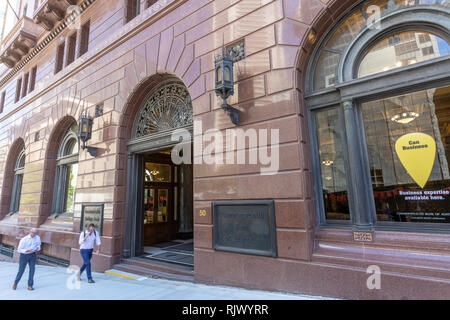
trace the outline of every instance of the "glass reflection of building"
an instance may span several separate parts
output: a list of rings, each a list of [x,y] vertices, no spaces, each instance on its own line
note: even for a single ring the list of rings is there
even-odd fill
[[[344,100],[337,100],[325,107],[323,103],[314,109],[318,151],[320,159],[320,182],[323,194],[323,210],[326,220],[348,220],[350,215],[341,215],[356,203],[346,200],[347,190],[361,195],[367,191],[360,189],[352,190],[356,179],[360,179],[364,188],[370,187],[369,178],[373,189],[373,197],[377,221],[427,222],[450,222],[447,211],[450,206],[450,196],[443,197],[443,200],[410,200],[400,195],[402,190],[422,190],[407,171],[397,155],[395,145],[399,138],[410,133],[425,133],[436,141],[436,157],[431,174],[423,192],[431,190],[446,192],[450,190],[450,176],[448,164],[449,147],[449,87],[440,87],[448,84],[427,84],[417,89],[403,89],[392,93],[352,100],[351,105],[359,128],[353,133],[361,141],[362,149],[358,157],[369,163],[367,176],[350,177],[349,172],[354,168],[346,168],[344,155],[356,149],[350,143],[346,129],[348,118],[342,114]],[[334,89],[357,87],[359,83],[367,83],[382,76],[386,79],[402,74],[407,82],[399,84],[408,87],[407,81],[412,80],[405,72],[421,66],[428,66],[431,61],[443,61],[450,53],[450,48],[446,33],[436,28],[411,25],[395,28],[383,33],[378,31],[384,29],[391,16],[402,15],[411,8],[424,5],[441,6],[445,4],[437,1],[374,0],[363,3],[324,39],[315,61],[311,86],[315,101],[321,101],[318,97],[330,96]],[[370,42],[366,42],[356,55],[350,55],[349,51],[369,33],[378,34]],[[380,14],[380,25],[368,26],[369,18],[373,18],[378,9]],[[351,72],[341,70],[349,58],[354,64]],[[361,210],[353,210],[352,215],[362,216]],[[364,202],[370,202],[372,196],[368,195]],[[428,214],[436,219],[423,219]],[[374,89],[367,87],[367,95]],[[340,141],[346,141],[345,147]],[[346,205],[345,211],[342,204]]]
[[[448,200],[432,201],[405,201],[405,197],[401,195],[401,191],[410,190],[423,190],[417,185],[401,163],[395,149],[395,144],[398,139],[406,134],[418,132],[430,135],[436,142],[436,154],[432,171],[424,190],[444,190],[450,188],[450,177],[448,161],[450,150],[449,140],[450,132],[450,87],[430,89],[396,97],[364,103],[362,107],[369,156],[372,175],[372,181],[378,219],[410,222],[411,219],[422,220],[420,215],[427,211],[431,214],[444,213],[448,208]],[[413,113],[417,116],[406,117],[400,122],[396,121],[396,115],[408,115]],[[437,222],[442,222],[444,218],[435,217]]]

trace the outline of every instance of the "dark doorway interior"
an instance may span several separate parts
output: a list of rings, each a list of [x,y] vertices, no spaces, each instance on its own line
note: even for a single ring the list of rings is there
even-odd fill
[[[185,265],[193,265],[193,165],[174,165],[171,159],[171,150],[161,152],[144,155],[143,176],[143,203],[142,207],[143,213],[143,257],[156,260]]]

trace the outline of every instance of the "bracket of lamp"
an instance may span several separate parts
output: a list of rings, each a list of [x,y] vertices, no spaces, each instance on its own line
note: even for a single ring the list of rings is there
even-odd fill
[[[83,150],[87,150],[87,151],[91,156],[95,158],[96,156],[97,158],[98,152],[98,148],[92,147],[84,147]]]
[[[239,110],[235,108],[234,108],[227,103],[225,99],[223,103],[221,106],[222,108],[225,112],[230,118],[232,123],[235,125],[239,125]]]
[[[83,142],[82,146],[82,150],[87,150],[87,151],[91,156],[95,158],[96,156],[97,158],[98,152],[99,149],[95,147],[90,147],[85,145],[85,142]]]

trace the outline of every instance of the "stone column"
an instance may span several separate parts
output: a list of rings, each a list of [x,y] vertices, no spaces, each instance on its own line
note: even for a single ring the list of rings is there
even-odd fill
[[[180,219],[178,232],[181,234],[187,234],[193,232],[193,167],[189,165],[183,165],[179,167],[181,171],[180,188],[180,212],[179,219]]]
[[[370,171],[368,169],[368,163],[367,154],[364,149],[360,127],[364,124],[359,124],[357,119],[358,115],[353,100],[346,100],[342,102],[344,114],[348,154],[349,172],[349,191],[350,207],[352,211],[352,219],[355,230],[372,230],[375,222],[374,203],[372,192]]]
[[[125,232],[124,236],[123,257],[128,258],[132,257],[134,252],[134,243],[135,235],[133,229],[134,222],[135,218],[136,200],[135,202],[136,190],[135,176],[137,160],[135,154],[128,154],[127,163],[127,187],[125,221]]]

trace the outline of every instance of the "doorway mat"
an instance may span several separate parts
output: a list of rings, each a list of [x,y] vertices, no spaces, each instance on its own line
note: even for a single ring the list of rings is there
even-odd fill
[[[177,252],[184,253],[193,254],[194,250],[194,246],[193,242],[189,242],[191,243],[187,243],[174,246],[166,248],[164,250],[172,252]]]
[[[183,244],[179,242],[169,241],[170,242],[165,242],[151,245],[151,247],[161,248],[165,248],[178,245]]]
[[[192,255],[174,252],[164,252],[166,253],[155,254],[157,255],[152,255],[144,256],[148,259],[157,260],[171,263],[178,264],[191,267],[194,266],[194,256]]]

